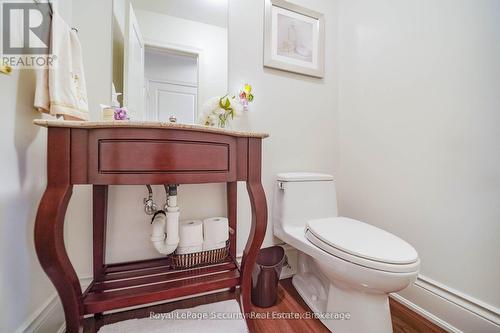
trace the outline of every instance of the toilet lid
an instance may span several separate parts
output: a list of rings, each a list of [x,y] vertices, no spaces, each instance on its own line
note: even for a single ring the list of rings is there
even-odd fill
[[[418,261],[418,255],[415,249],[409,244],[395,235],[371,225],[353,219],[342,217],[337,217],[333,218],[329,218],[313,220],[309,221],[306,229],[323,242],[336,249],[353,256],[376,262],[391,264],[410,264]]]

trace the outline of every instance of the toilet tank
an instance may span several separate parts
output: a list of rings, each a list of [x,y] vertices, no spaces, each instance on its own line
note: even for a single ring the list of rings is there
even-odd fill
[[[282,173],[277,175],[277,180],[275,186],[273,209],[273,223],[275,228],[287,226],[296,227],[305,227],[307,220],[338,216],[335,184],[332,175],[313,173]]]

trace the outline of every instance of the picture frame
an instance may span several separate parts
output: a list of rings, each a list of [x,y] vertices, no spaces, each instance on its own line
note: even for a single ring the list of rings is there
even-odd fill
[[[318,12],[288,2],[283,0],[265,0],[264,54],[264,66],[267,67],[310,76],[320,78],[324,78],[325,40],[325,36],[324,15]]]

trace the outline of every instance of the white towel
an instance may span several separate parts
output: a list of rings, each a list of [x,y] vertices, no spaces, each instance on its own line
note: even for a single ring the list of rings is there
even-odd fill
[[[67,119],[72,119],[89,120],[89,112],[85,79],[82,58],[81,46],[76,32],[72,30],[60,16],[55,11],[52,18],[51,39],[52,54],[56,57],[52,67],[37,70],[37,77],[35,99],[34,106],[41,112],[48,113],[52,115],[62,115]]]

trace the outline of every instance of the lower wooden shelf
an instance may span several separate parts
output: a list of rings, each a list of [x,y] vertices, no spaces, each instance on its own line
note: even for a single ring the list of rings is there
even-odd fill
[[[139,305],[191,295],[221,289],[234,287],[240,284],[240,274],[238,266],[233,259],[229,258],[222,263],[185,270],[173,270],[167,258],[130,263],[107,265],[104,271],[104,277],[99,281],[93,281],[83,296],[84,314],[99,313],[115,309]]]

